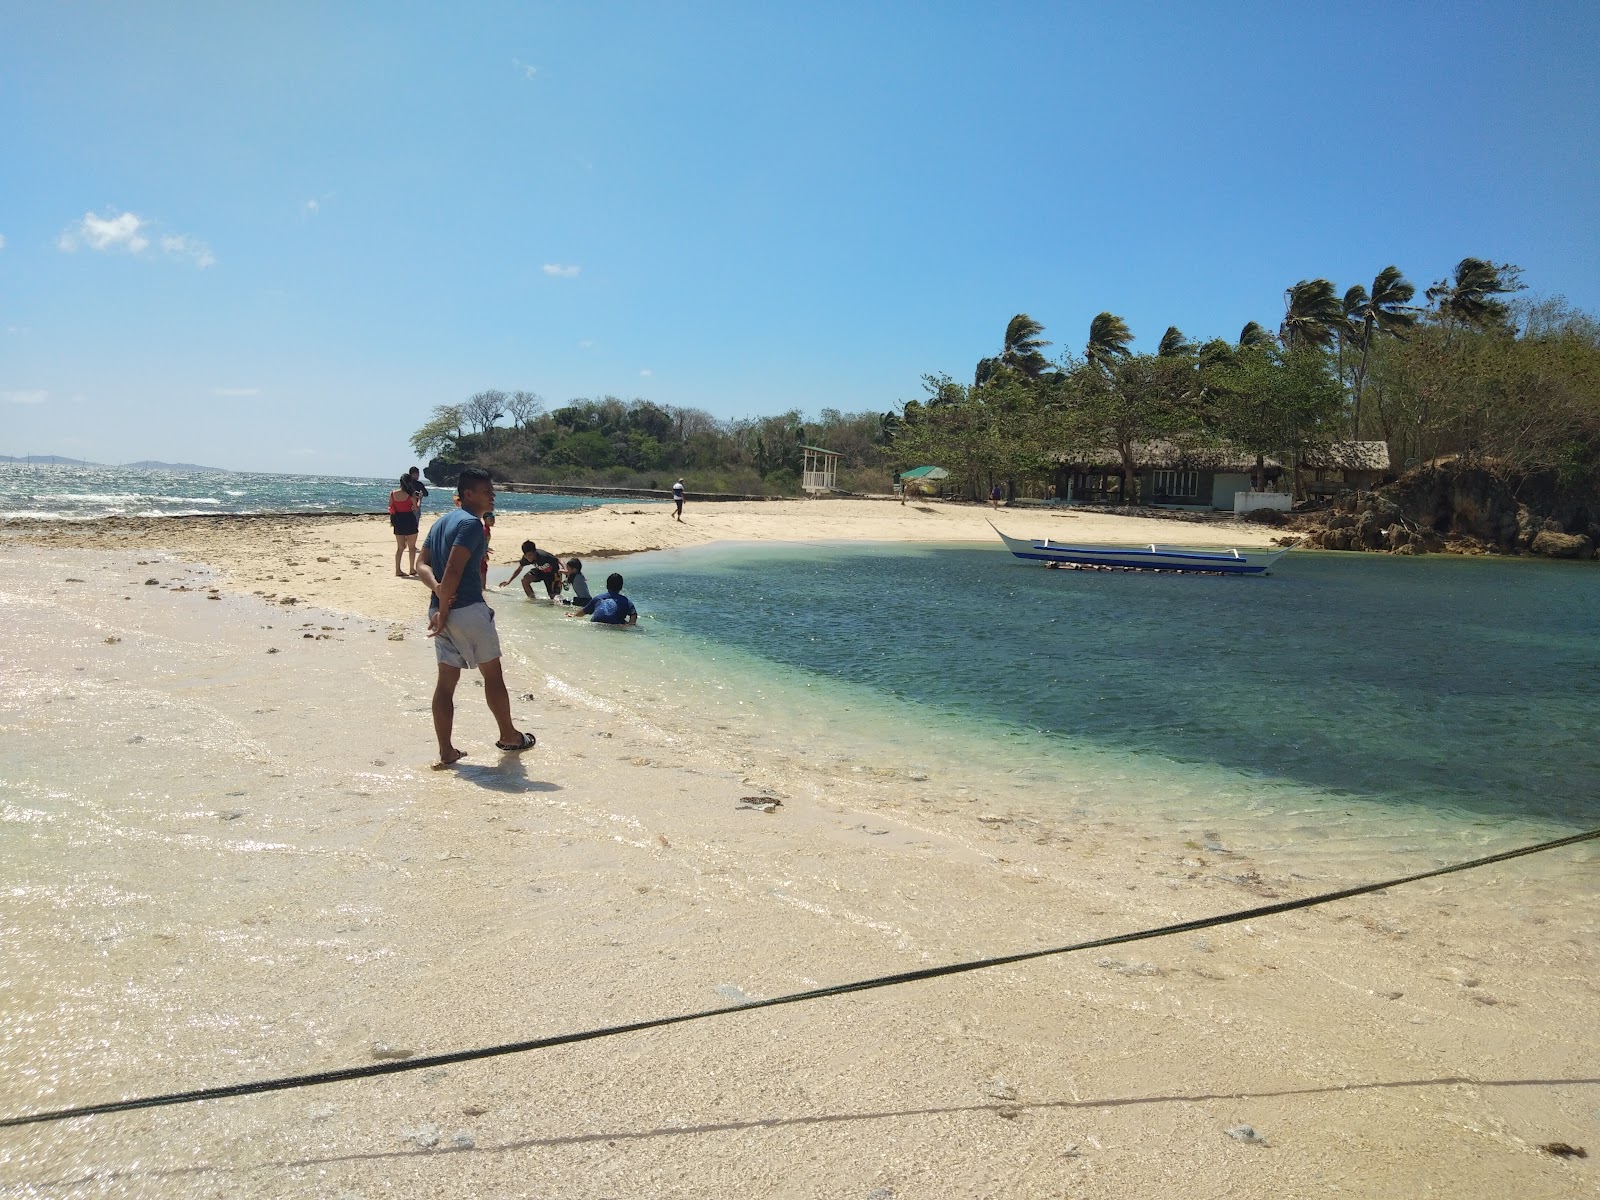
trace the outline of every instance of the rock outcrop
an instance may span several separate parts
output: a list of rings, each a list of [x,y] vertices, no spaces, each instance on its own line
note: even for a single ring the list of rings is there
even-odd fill
[[[1485,469],[1444,464],[1415,470],[1376,493],[1354,493],[1340,497],[1325,514],[1300,514],[1293,520],[1296,527],[1308,531],[1299,544],[1317,548],[1415,554],[1444,550],[1459,553],[1533,554],[1557,558],[1592,559],[1600,542],[1600,501],[1584,492],[1560,488],[1553,476],[1501,477]]]

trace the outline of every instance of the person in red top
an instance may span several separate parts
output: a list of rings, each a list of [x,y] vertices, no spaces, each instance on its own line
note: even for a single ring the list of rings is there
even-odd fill
[[[397,544],[394,562],[394,572],[397,577],[416,577],[418,520],[418,505],[412,491],[412,485],[409,475],[403,475],[400,479],[400,486],[389,494],[388,512]],[[400,570],[402,556],[408,551],[410,555],[409,573]]]

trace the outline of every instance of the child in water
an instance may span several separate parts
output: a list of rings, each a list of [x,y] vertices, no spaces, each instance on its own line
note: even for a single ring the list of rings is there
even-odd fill
[[[587,604],[592,597],[589,586],[584,575],[581,561],[576,558],[567,560],[565,575],[565,586],[572,590],[573,600],[562,599],[564,604],[575,604],[581,606]]]
[[[631,601],[621,593],[624,582],[621,573],[613,573],[606,579],[606,592],[592,598],[579,610],[568,615],[575,617],[588,615],[592,622],[613,625],[635,625],[637,621],[637,610]]]

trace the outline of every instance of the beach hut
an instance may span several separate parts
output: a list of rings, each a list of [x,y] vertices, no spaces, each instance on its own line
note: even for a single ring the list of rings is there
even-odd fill
[[[804,458],[802,481],[802,490],[811,493],[836,491],[836,475],[840,453],[817,447],[802,446]]]

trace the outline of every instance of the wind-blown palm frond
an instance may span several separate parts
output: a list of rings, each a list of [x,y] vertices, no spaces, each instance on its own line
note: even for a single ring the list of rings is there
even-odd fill
[[[1415,294],[1415,288],[1403,275],[1397,266],[1391,264],[1380,271],[1374,279],[1370,294],[1363,291],[1363,303],[1350,315],[1358,324],[1356,338],[1362,354],[1355,370],[1351,419],[1352,439],[1359,438],[1363,397],[1369,357],[1374,337],[1385,334],[1399,338],[1415,324],[1418,314],[1408,306]]]
[[[1237,343],[1240,349],[1259,347],[1270,345],[1273,340],[1273,335],[1262,326],[1254,321],[1249,321],[1241,330]]]
[[[1343,328],[1338,332],[1348,341],[1358,343],[1362,335],[1363,311],[1369,303],[1369,296],[1366,288],[1358,284],[1346,290],[1342,301],[1343,317]]]
[[[1102,312],[1092,319],[1085,357],[1091,362],[1105,368],[1115,359],[1129,357],[1128,343],[1133,340],[1133,335],[1123,318],[1109,312]]]
[[[1195,347],[1176,326],[1169,326],[1160,341],[1157,352],[1159,357],[1173,357],[1180,356],[1193,352]]]
[[[1436,303],[1439,313],[1450,320],[1480,326],[1504,323],[1509,315],[1509,307],[1494,296],[1522,290],[1518,280],[1519,268],[1509,264],[1500,264],[1469,257],[1462,259],[1455,269],[1453,279],[1439,281],[1427,290],[1426,296],[1429,302]]]
[[[1293,347],[1326,347],[1332,344],[1345,322],[1344,306],[1330,280],[1320,278],[1312,280],[1302,280],[1285,291],[1286,312],[1279,335],[1286,345]]]
[[[1408,307],[1415,294],[1415,289],[1396,266],[1390,265],[1378,273],[1373,282],[1371,293],[1357,316],[1365,328],[1364,336],[1369,337],[1374,330],[1399,337],[1414,325],[1417,319],[1416,313]]]
[[[1006,328],[1000,362],[1018,371],[1029,379],[1037,379],[1049,365],[1048,360],[1041,351],[1052,343],[1041,337],[1044,327],[1025,313],[1019,313],[1013,317]]]

